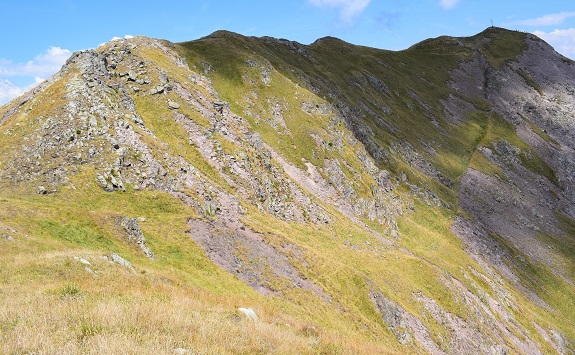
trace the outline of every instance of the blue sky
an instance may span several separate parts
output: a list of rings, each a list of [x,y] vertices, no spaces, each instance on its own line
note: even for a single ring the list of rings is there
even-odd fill
[[[291,0],[287,1],[259,0],[227,0],[211,1],[203,0],[137,1],[107,0],[91,1],[69,0],[0,0],[3,15],[0,24],[0,104],[7,102],[57,71],[73,51],[95,47],[116,37],[131,35],[143,35],[178,42],[196,39],[220,29],[230,30],[247,36],[270,36],[289,39],[308,44],[321,37],[334,36],[355,44],[394,50],[404,49],[424,39],[441,35],[460,36],[474,35],[491,25],[491,20],[497,26],[531,32],[543,38],[564,55],[575,60],[575,0],[565,0],[445,0]]]

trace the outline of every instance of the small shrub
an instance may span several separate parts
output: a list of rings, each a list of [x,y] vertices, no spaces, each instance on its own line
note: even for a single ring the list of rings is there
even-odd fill
[[[208,203],[204,204],[203,211],[202,211],[204,216],[208,218],[211,218],[215,217],[216,213],[216,209],[213,207],[211,203],[207,202]]]
[[[101,333],[103,329],[101,325],[93,323],[92,321],[82,321],[81,325],[80,326],[80,337],[82,340],[85,338],[89,337],[94,336]]]
[[[316,337],[316,339],[320,335],[318,330],[315,326],[309,325],[305,325],[305,326],[301,328],[299,332],[303,335],[307,337]]]
[[[81,292],[77,285],[74,283],[67,283],[59,292],[59,294],[63,297],[73,297],[77,296],[81,294]]]

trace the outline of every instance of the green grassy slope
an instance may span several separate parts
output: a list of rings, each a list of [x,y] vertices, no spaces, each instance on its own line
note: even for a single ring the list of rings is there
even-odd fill
[[[149,133],[133,122],[128,123],[149,151],[129,145],[122,172],[126,180],[126,191],[105,192],[95,181],[96,174],[117,158],[109,139],[119,124],[117,118],[107,118],[108,131],[94,139],[102,150],[103,161],[78,163],[54,191],[42,196],[35,191],[46,175],[39,174],[27,182],[3,178],[0,192],[0,351],[4,353],[48,352],[95,353],[172,353],[182,347],[193,353],[313,353],[331,354],[422,353],[430,352],[467,353],[506,350],[510,353],[554,353],[561,350],[550,334],[561,334],[565,351],[575,346],[574,280],[557,276],[546,266],[532,262],[502,238],[499,242],[519,261],[510,263],[520,280],[508,280],[498,270],[472,256],[452,229],[456,217],[471,218],[460,206],[459,187],[468,168],[505,179],[504,170],[478,152],[479,147],[492,147],[502,138],[525,153],[519,159],[527,169],[557,183],[553,169],[515,133],[513,125],[495,112],[485,97],[468,97],[448,86],[451,71],[481,53],[494,71],[526,50],[524,34],[491,28],[477,36],[459,39],[444,37],[428,40],[399,53],[360,47],[332,38],[323,38],[308,46],[267,38],[254,38],[221,31],[200,40],[178,44],[161,43],[186,59],[188,67],[180,66],[157,45],[138,44],[130,49],[136,63],[146,63],[145,75],[165,74],[195,98],[186,101],[176,88],[159,95],[127,90]],[[38,122],[45,122],[44,116],[58,117],[67,87],[62,79],[0,126],[0,156],[0,168],[11,167],[11,150],[41,136]],[[268,247],[284,255],[300,277],[320,290],[298,285],[266,264],[264,255],[255,256],[233,236],[243,235],[226,224],[227,215],[206,203],[228,195],[239,200],[237,219]],[[210,237],[233,241],[232,261],[242,268],[230,273],[194,238],[193,222],[210,227]],[[558,213],[565,236],[540,234],[540,238],[558,249],[557,258],[567,270],[573,267],[573,254],[561,243],[573,233],[573,221]],[[138,245],[127,241],[118,219],[144,217],[139,225],[156,260],[147,259]],[[166,170],[165,178],[158,174],[157,188],[139,185],[147,152]],[[259,197],[264,192],[303,210],[301,219],[282,216]],[[457,96],[474,108],[458,121],[447,119],[442,101]],[[260,273],[270,294],[266,296],[251,289],[242,277]],[[210,157],[194,139],[194,128],[219,149]],[[232,163],[220,165],[220,159],[241,162],[258,179],[244,178]],[[252,307],[260,319],[254,322],[238,313],[237,307]],[[231,114],[217,114],[211,105],[220,100],[229,104]],[[119,88],[109,91],[111,106],[123,107]],[[132,263],[133,270],[109,261],[114,253]],[[227,135],[217,128],[219,122],[230,117],[240,124],[227,126]],[[136,85],[117,75],[111,75],[110,84]],[[260,135],[264,149],[251,143],[254,131]],[[377,181],[383,169],[389,174],[387,185]],[[326,221],[317,222],[309,215],[322,211]],[[180,102],[180,109],[169,110],[167,99]],[[319,177],[313,184],[306,180],[315,168]],[[174,161],[184,161],[194,172],[185,171]],[[342,176],[323,187],[319,181]],[[269,158],[266,146],[282,158]],[[13,106],[0,109],[0,119]],[[75,73],[72,69],[64,77],[67,81]]]
[[[496,70],[506,63],[510,63],[527,49],[526,34],[491,27],[479,35],[467,38],[442,37],[425,41],[401,52],[385,51],[353,45],[334,38],[321,39],[309,46],[276,41],[265,38],[247,38],[224,32],[219,32],[200,40],[181,44],[187,59],[198,67],[200,62],[211,63],[213,71],[208,74],[225,99],[235,104],[234,108],[241,114],[245,114],[243,102],[250,87],[239,79],[248,72],[245,64],[247,60],[266,61],[281,75],[302,87],[306,87],[327,102],[338,108],[343,116],[351,112],[346,118],[346,124],[365,145],[382,167],[397,175],[406,174],[410,182],[435,192],[449,209],[442,212],[439,219],[436,209],[418,205],[418,212],[399,225],[402,235],[401,243],[422,258],[462,279],[466,277],[457,270],[471,262],[463,252],[460,260],[453,248],[459,241],[450,237],[449,227],[456,215],[466,213],[459,209],[458,187],[463,174],[470,168],[505,178],[502,170],[476,151],[479,146],[490,146],[502,138],[521,149],[525,154],[519,157],[526,168],[557,184],[554,170],[516,135],[514,126],[493,111],[490,103],[482,97],[467,97],[449,87],[450,72],[463,62],[472,61],[477,54],[485,58],[489,67]],[[548,270],[546,266],[533,264],[527,258],[524,264],[513,263],[512,267],[518,270],[522,284],[528,287],[533,282],[541,283],[546,290],[561,285],[561,292],[549,292],[539,288],[536,293],[557,310],[554,322],[565,316],[570,318],[569,303],[563,298],[574,294],[571,281],[557,279],[548,274],[533,273],[533,268]],[[476,112],[469,113],[459,122],[446,121],[442,100],[447,100],[450,95],[454,95],[474,106]],[[408,142],[409,146],[435,168],[431,173],[409,163],[397,146],[401,142]],[[433,225],[436,220],[443,221],[444,227]],[[506,239],[498,239],[503,246],[508,247]],[[561,329],[571,335],[572,331],[568,326]],[[557,238],[566,238],[570,233],[567,227],[564,235]],[[277,141],[271,138],[268,143],[274,147]],[[306,157],[305,151],[300,149],[299,154]],[[297,164],[299,160],[296,155],[292,161]],[[265,134],[269,127],[264,127],[261,134]]]

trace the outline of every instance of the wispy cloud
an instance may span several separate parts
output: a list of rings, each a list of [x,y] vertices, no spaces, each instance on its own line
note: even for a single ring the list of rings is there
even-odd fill
[[[125,35],[123,38],[126,39],[130,39],[134,38],[134,36],[127,34],[129,35]],[[113,36],[112,41],[118,40],[121,40],[122,38],[120,37],[114,37]]]
[[[43,53],[36,55],[33,59],[26,62],[16,62],[6,59],[0,58],[0,104],[3,104],[15,98],[29,90],[48,77],[57,72],[71,55],[71,51],[57,47],[51,47]],[[26,83],[22,85],[17,85],[13,81]]]
[[[551,45],[560,53],[572,59],[575,59],[575,28],[571,28],[562,30],[558,29],[551,32],[545,32],[540,30],[532,32],[537,36],[541,38],[547,42]]]
[[[133,36],[128,34],[123,37],[119,37],[115,36],[109,41],[116,41],[124,39],[131,39],[135,37]],[[99,44],[99,47],[104,45],[108,43],[109,42],[106,42]]]
[[[57,72],[71,55],[69,50],[58,47],[50,47],[46,52],[35,56],[32,60],[25,62],[15,62],[5,59],[0,58],[0,78],[20,76],[41,77],[47,77]]]
[[[8,80],[4,79],[0,79],[0,105],[7,103],[13,99],[25,93],[39,84],[44,80],[37,77],[34,83],[23,87],[18,87]]]
[[[14,98],[19,96],[24,93],[21,88],[18,87],[14,85],[14,84],[7,80],[0,80],[0,105],[2,105],[8,102]]]
[[[511,22],[509,25],[534,26],[551,26],[560,25],[567,19],[571,17],[575,17],[575,12],[560,12],[562,13],[550,14],[535,18]]]
[[[454,8],[459,2],[459,0],[440,0],[439,5],[445,9],[448,10]]]
[[[368,6],[371,0],[308,0],[310,4],[319,7],[327,7],[336,8],[340,10],[340,16],[343,21],[350,23],[356,17],[362,13]]]

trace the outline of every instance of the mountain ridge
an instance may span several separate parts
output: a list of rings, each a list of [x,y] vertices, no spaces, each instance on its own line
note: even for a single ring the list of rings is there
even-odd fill
[[[23,283],[2,272],[3,291],[18,301],[35,280],[26,269],[51,275],[37,299],[58,306],[62,301],[48,290],[63,287],[68,279],[75,280],[86,297],[74,301],[85,306],[97,331],[81,337],[90,341],[118,335],[131,339],[121,328],[103,321],[92,298],[105,288],[85,269],[71,267],[79,257],[127,283],[119,292],[126,297],[144,297],[134,283],[141,282],[161,290],[171,283],[176,298],[186,298],[189,292],[216,300],[194,305],[215,317],[228,317],[252,298],[261,321],[257,334],[265,341],[238,340],[232,344],[180,333],[166,344],[153,341],[139,351],[169,352],[179,346],[200,351],[203,346],[223,352],[331,352],[526,353],[573,353],[575,334],[566,322],[573,313],[574,280],[575,192],[573,188],[575,67],[534,35],[491,27],[476,36],[462,38],[444,37],[426,40],[398,52],[356,46],[330,37],[305,45],[282,39],[246,37],[223,30],[195,41],[177,44],[143,37],[113,41],[95,49],[73,54],[61,72],[33,91],[0,109],[0,151],[1,205],[8,213],[0,217],[0,226],[14,235],[0,240],[25,267],[18,274]],[[101,255],[116,263],[120,255],[143,274],[132,276],[96,260]],[[15,342],[16,330],[26,326],[19,320],[3,341],[6,351],[25,351]],[[40,255],[59,255],[36,267],[29,250],[43,250]],[[99,347],[69,339],[66,344],[81,352]],[[232,333],[246,328],[246,322],[221,322]],[[273,330],[294,341],[294,348],[282,347]],[[40,344],[28,336],[26,347],[33,352]],[[1,269],[13,269],[16,264],[8,258]],[[295,329],[278,326],[285,321]],[[115,302],[111,295],[100,302]],[[170,302],[164,311],[175,312]],[[137,334],[154,334],[148,328]]]

